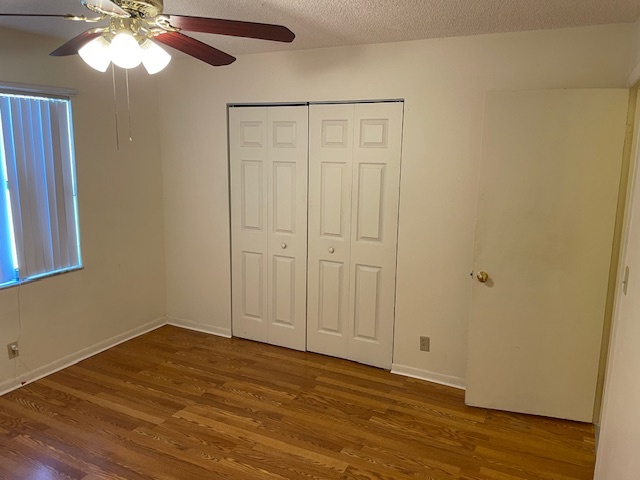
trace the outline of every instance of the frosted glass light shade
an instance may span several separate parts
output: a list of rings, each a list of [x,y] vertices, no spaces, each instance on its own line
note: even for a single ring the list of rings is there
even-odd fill
[[[145,68],[150,75],[157,73],[165,68],[171,60],[171,55],[155,43],[148,39],[140,46],[142,53],[142,62]]]
[[[137,67],[142,62],[142,53],[137,41],[131,32],[125,31],[120,31],[113,39],[109,48],[111,56],[111,59],[115,65],[125,69],[129,69]]]
[[[81,58],[90,66],[96,70],[102,72],[106,71],[111,61],[110,49],[109,48],[110,44],[104,37],[100,36],[83,46],[78,52]]]

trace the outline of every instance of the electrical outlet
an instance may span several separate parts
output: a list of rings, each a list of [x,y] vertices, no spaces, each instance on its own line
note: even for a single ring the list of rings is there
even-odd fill
[[[422,336],[420,338],[420,350],[423,351],[429,352],[430,350],[430,337]]]
[[[12,342],[7,345],[8,357],[10,360],[19,356],[19,351],[18,342]]]

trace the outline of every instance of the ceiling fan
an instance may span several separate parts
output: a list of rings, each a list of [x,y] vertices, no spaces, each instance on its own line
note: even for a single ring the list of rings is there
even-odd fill
[[[109,26],[92,28],[73,38],[52,52],[51,56],[65,56],[79,54],[90,66],[104,73],[111,62],[123,68],[133,68],[143,63],[150,75],[161,70],[169,63],[170,57],[156,42],[166,45],[214,66],[228,65],[236,61],[235,57],[181,33],[182,31],[207,33],[285,42],[292,42],[295,36],[288,28],[278,25],[231,20],[168,14],[164,14],[163,0],[80,0],[83,5],[98,16],[90,18],[85,16],[48,14],[30,14],[0,13],[0,17],[56,17],[74,21],[93,23],[108,20]]]

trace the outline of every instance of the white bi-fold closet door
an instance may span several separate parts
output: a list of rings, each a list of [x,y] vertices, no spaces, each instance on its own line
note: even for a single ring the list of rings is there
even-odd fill
[[[234,335],[273,344],[335,356],[385,368],[391,367],[395,297],[396,248],[403,106],[400,102],[361,104],[330,104],[284,107],[231,107],[229,116],[230,140],[232,242],[232,323]]]
[[[307,106],[276,107],[239,107],[229,109],[232,255],[232,328],[235,336],[300,350],[306,349],[306,303],[308,112]]]
[[[310,105],[309,205],[307,349],[313,351],[384,368],[390,368],[392,359],[396,272],[396,258],[403,105],[400,101],[390,103]]]

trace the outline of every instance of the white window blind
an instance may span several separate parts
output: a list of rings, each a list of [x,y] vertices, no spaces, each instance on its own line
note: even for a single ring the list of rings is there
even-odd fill
[[[10,282],[11,268],[17,269],[16,281],[23,281],[81,266],[77,220],[78,222],[71,109],[69,100],[16,95],[0,94],[0,155],[3,165],[0,182],[7,182],[7,195],[0,195],[0,284]],[[13,246],[10,253],[5,243],[13,241]]]

